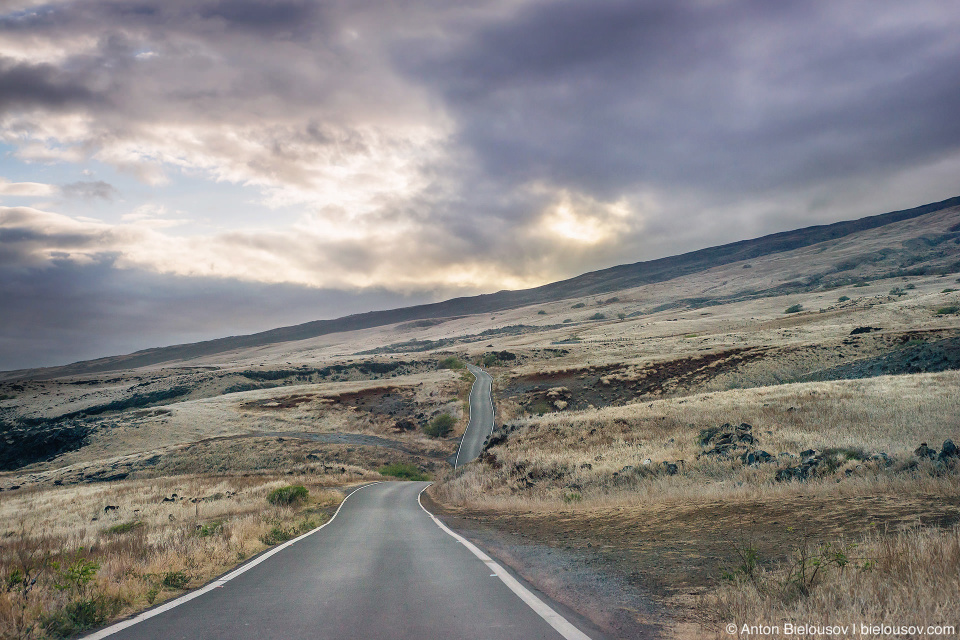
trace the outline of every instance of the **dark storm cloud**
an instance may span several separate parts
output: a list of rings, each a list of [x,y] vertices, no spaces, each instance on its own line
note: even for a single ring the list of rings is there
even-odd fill
[[[431,301],[428,294],[401,295],[377,289],[356,293],[283,285],[254,284],[215,278],[178,278],[141,271],[114,268],[112,256],[102,255],[95,261],[81,266],[62,260],[41,269],[11,268],[0,263],[0,297],[4,302],[4,311],[0,316],[0,370],[49,366],[169,344],[173,341],[188,342],[259,331],[276,327],[371,310],[406,306]]]
[[[118,193],[117,189],[107,182],[101,181],[80,181],[63,185],[60,188],[62,195],[68,198],[78,198],[90,200],[95,199],[111,200]]]
[[[29,64],[0,58],[0,114],[5,109],[41,107],[52,109],[60,109],[70,105],[99,102],[92,91],[66,71],[49,64]]]
[[[960,120],[950,115],[960,111],[960,46],[951,20],[889,27],[872,26],[883,13],[892,17],[903,8],[885,3],[712,3],[614,2],[588,3],[568,1],[534,4],[503,20],[472,28],[442,42],[425,41],[396,50],[404,69],[440,92],[456,115],[460,142],[479,156],[484,174],[511,183],[543,179],[611,197],[638,184],[702,189],[743,195],[745,190],[799,187],[820,180],[890,171],[956,153],[960,140]],[[947,17],[949,5],[934,4]]]

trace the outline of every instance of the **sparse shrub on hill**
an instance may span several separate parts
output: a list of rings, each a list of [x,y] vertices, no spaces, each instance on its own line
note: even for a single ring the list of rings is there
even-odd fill
[[[424,481],[429,480],[429,476],[414,465],[406,463],[393,463],[380,468],[378,472],[382,475],[396,477],[404,480],[417,481]]]
[[[426,435],[437,438],[447,436],[452,430],[457,420],[453,416],[447,413],[443,413],[435,417],[425,426],[423,430]]]
[[[848,301],[851,299],[847,296],[842,296],[838,298],[838,302],[843,302]]]
[[[937,309],[936,314],[939,315],[949,315],[956,314],[960,311],[960,307],[953,305],[949,306],[945,306]]]
[[[448,369],[455,370],[462,369],[465,367],[464,363],[460,361],[456,356],[450,356],[439,361],[438,368],[443,369]]]
[[[267,499],[269,503],[279,506],[288,506],[306,502],[309,492],[303,485],[291,485],[275,489],[268,494]]]
[[[598,312],[589,317],[592,320],[603,320],[607,317],[603,314]]]
[[[800,304],[795,304],[785,309],[784,313],[788,314],[801,312],[803,310],[803,306]]]
[[[574,309],[584,308],[586,306],[585,303],[581,302],[575,304],[571,307]]]
[[[538,313],[538,315],[546,315],[547,313],[547,312],[543,310],[539,310]]]

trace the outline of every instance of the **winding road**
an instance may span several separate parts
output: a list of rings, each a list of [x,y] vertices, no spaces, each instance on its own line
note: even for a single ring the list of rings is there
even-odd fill
[[[469,423],[456,453],[452,461],[455,468],[475,459],[481,453],[484,443],[494,428],[494,408],[492,400],[492,377],[479,367],[467,363],[467,368],[475,376],[475,381],[471,389],[469,406],[470,410]]]
[[[420,495],[429,482],[381,482],[362,486],[350,492],[332,519],[316,530],[269,550],[204,587],[85,637],[90,640],[110,637],[116,640],[397,640],[401,639],[590,640],[555,604],[533,590],[467,540],[454,533],[421,505]],[[490,376],[471,365],[477,380],[471,395],[471,421],[459,452],[458,465],[475,458],[492,426],[493,409],[490,394]]]

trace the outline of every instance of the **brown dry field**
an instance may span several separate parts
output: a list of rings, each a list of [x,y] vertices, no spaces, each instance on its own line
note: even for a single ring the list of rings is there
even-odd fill
[[[232,482],[257,486],[228,516],[265,526],[263,496],[272,483],[303,482],[315,491],[380,477],[376,470],[390,463],[410,463],[438,478],[429,495],[433,508],[549,594],[595,620],[615,637],[720,637],[722,623],[800,616],[820,620],[853,619],[852,610],[880,623],[912,610],[931,623],[954,623],[960,572],[956,527],[960,518],[960,476],[955,465],[918,460],[913,452],[922,441],[938,449],[945,439],[960,440],[960,314],[937,311],[960,305],[956,262],[960,245],[942,240],[960,221],[958,208],[807,247],[636,288],[501,312],[355,331],[120,372],[57,379],[0,381],[0,413],[38,420],[95,410],[79,420],[91,430],[81,446],[0,474],[1,548],[27,535],[17,521],[36,504],[76,496],[84,517],[50,526],[60,553],[104,535],[90,513],[154,486],[166,489],[195,481],[190,497]],[[467,375],[437,367],[448,356],[474,361],[506,351],[489,365],[503,440],[478,461],[452,474],[445,465],[466,422]],[[775,460],[753,466],[707,453],[700,434],[725,424],[750,423],[755,449],[769,452]],[[777,482],[777,472],[800,465],[803,449],[820,450],[823,464],[805,481]],[[451,437],[436,439],[423,434],[423,425],[442,412],[459,419]],[[796,554],[826,566],[814,582],[797,591]],[[843,549],[850,565],[825,560],[826,544]],[[101,410],[149,394],[155,399],[132,408]],[[160,512],[147,530],[165,531]],[[742,572],[744,553],[757,560]],[[914,596],[933,592],[922,606]]]

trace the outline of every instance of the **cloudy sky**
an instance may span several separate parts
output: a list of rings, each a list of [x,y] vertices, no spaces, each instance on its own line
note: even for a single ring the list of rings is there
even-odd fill
[[[602,1],[498,0],[457,3],[432,0],[0,0],[0,369],[47,365],[461,295],[537,285],[598,268],[643,260],[767,233],[915,206],[960,194],[960,14],[954,1]]]

